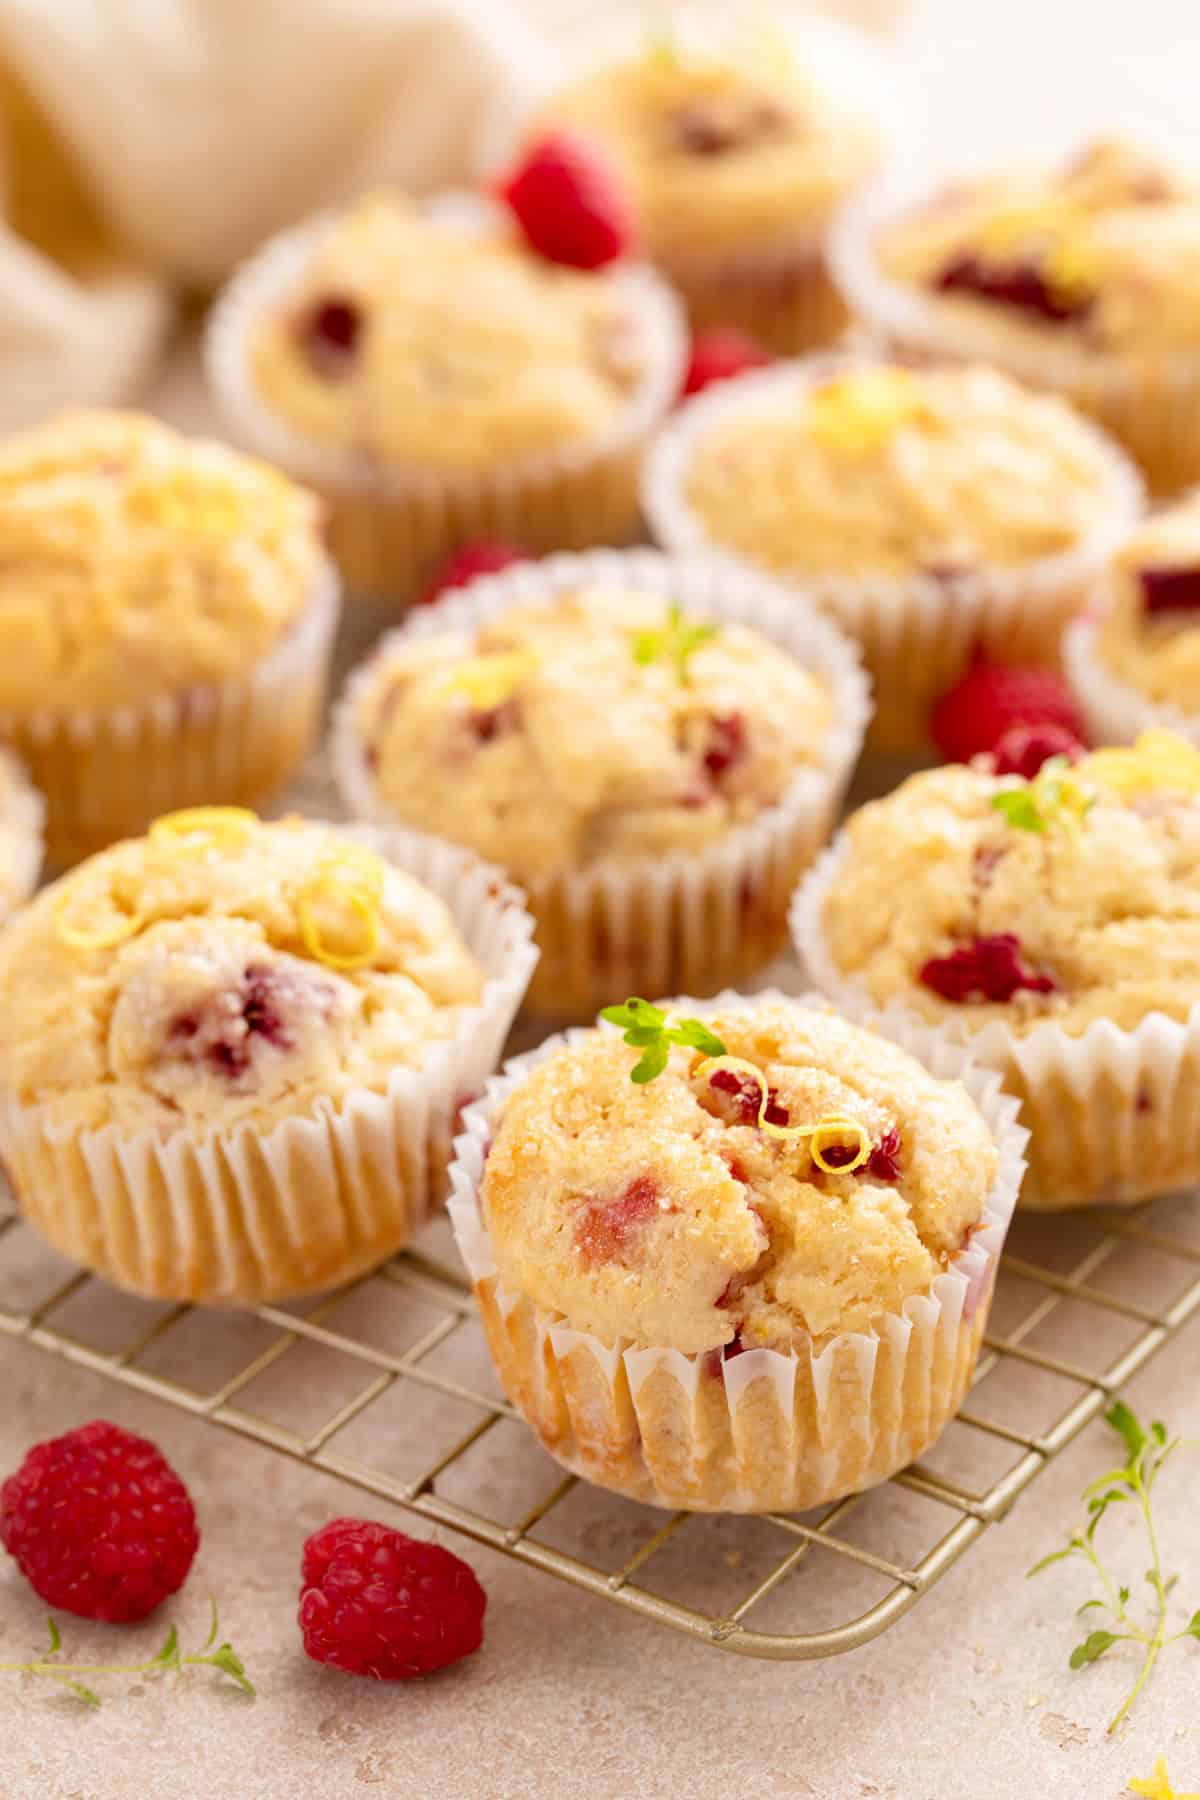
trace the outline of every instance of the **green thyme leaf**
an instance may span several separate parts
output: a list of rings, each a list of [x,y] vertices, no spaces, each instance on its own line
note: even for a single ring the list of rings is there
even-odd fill
[[[1114,1634],[1104,1630],[1096,1630],[1072,1651],[1069,1660],[1070,1669],[1076,1670],[1099,1659],[1118,1640]]]
[[[1124,1401],[1117,1401],[1104,1415],[1106,1421],[1112,1429],[1118,1433],[1125,1445],[1132,1463],[1146,1446],[1147,1435],[1131,1408]]]
[[[611,1005],[603,1009],[599,1016],[607,1022],[626,1028],[635,1028],[645,1025],[661,1029],[666,1023],[665,1013],[642,998],[633,997],[618,1005]]]
[[[671,1041],[679,1045],[699,1050],[707,1057],[718,1057],[725,1054],[725,1045],[702,1021],[694,1019],[684,1019],[668,1030],[667,1034]]]
[[[664,1011],[637,997],[632,997],[624,1002],[601,1009],[600,1018],[623,1029],[623,1042],[643,1053],[631,1071],[631,1079],[640,1086],[655,1080],[667,1066],[672,1045],[698,1050],[708,1057],[725,1055],[725,1045],[700,1019],[685,1018],[669,1022]]]
[[[1013,828],[1036,833],[1046,833],[1052,826],[1075,833],[1094,802],[1071,774],[1072,764],[1066,756],[1056,756],[1048,759],[1034,778],[1003,788],[992,796],[991,804]]]
[[[212,1667],[229,1678],[248,1695],[253,1696],[256,1690],[246,1674],[242,1659],[228,1642],[217,1644],[218,1619],[215,1601],[212,1606],[210,1635],[199,1652],[182,1654],[177,1628],[171,1626],[161,1647],[153,1657],[136,1664],[88,1664],[49,1660],[58,1655],[62,1647],[61,1633],[54,1619],[49,1620],[49,1650],[44,1656],[25,1662],[0,1662],[0,1671],[42,1677],[56,1682],[90,1708],[100,1708],[101,1698],[97,1691],[76,1677],[83,1675],[159,1675],[182,1672],[185,1667],[196,1666]]]
[[[680,685],[687,685],[689,678],[689,662],[700,646],[718,636],[719,627],[711,622],[690,620],[683,613],[677,603],[671,603],[667,624],[660,629],[639,631],[631,635],[634,660],[641,665],[649,665],[664,659],[673,662]]]
[[[642,1056],[631,1072],[631,1080],[640,1085],[645,1085],[657,1078],[667,1066],[670,1046],[665,1033],[660,1033],[645,1049]]]
[[[54,1618],[48,1618],[49,1641],[49,1655],[55,1655],[61,1648],[62,1641],[60,1631]]]

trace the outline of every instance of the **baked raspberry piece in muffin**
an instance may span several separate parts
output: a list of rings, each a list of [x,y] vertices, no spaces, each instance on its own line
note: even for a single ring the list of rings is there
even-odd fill
[[[1002,1223],[1015,1197],[1021,1136],[1005,1136],[1015,1109],[1000,1101],[987,1118],[963,1083],[924,1066],[914,1053],[821,1009],[771,996],[720,1000],[698,1018],[679,1005],[632,1000],[606,1013],[623,1030],[579,1033],[514,1066],[501,1094],[467,1120],[472,1139],[457,1167],[452,1209],[504,1385],[550,1450],[587,1477],[657,1503],[742,1511],[807,1505],[882,1479],[930,1443],[960,1399],[973,1364]],[[547,1356],[555,1379],[538,1378]]]
[[[1047,760],[1031,781],[955,765],[915,776],[890,795],[861,809],[798,898],[793,914],[798,945],[821,989],[851,1010],[915,1014],[973,1045],[1021,1097],[1032,1133],[1029,1201],[1047,1209],[1093,1200],[1135,1200],[1200,1178],[1200,1159],[1183,1116],[1200,1051],[1200,753],[1180,738],[1162,731],[1145,734],[1135,747]]]
[[[490,872],[463,859],[443,874],[444,891],[476,889],[456,919],[444,900],[416,875],[428,851],[401,844],[389,855],[330,826],[294,819],[268,825],[240,809],[196,809],[159,820],[145,839],[125,841],[46,890],[12,921],[0,950],[7,1004],[0,1026],[0,1143],[23,1211],[61,1249],[114,1280],[148,1293],[204,1300],[243,1299],[322,1286],[388,1254],[437,1198],[455,1109],[498,1049],[531,962],[519,913]],[[474,952],[499,916],[504,952]]]

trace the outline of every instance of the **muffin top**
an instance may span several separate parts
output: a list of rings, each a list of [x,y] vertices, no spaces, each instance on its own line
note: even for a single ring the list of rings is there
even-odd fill
[[[1013,343],[1065,338],[1104,352],[1200,348],[1200,189],[1127,143],[1108,141],[1091,145],[1064,165],[1047,170],[1002,173],[947,188],[881,232],[874,243],[879,265],[893,278],[933,293],[966,316],[985,317]]]
[[[952,765],[914,776],[891,794],[858,810],[847,826],[848,849],[824,900],[822,925],[828,951],[841,974],[858,982],[878,1005],[897,1002],[941,1024],[955,1016],[973,1030],[996,1020],[1022,1035],[1047,1019],[1076,1035],[1101,1018],[1131,1030],[1152,1010],[1181,1020],[1200,999],[1200,752],[1170,732],[1152,731],[1130,749],[1101,749],[1071,767],[1054,758],[1033,781],[996,777],[976,767]]]
[[[803,768],[819,767],[832,718],[832,699],[823,681],[753,629],[686,616],[658,593],[591,585],[541,605],[515,606],[477,629],[398,638],[384,647],[364,685],[355,723],[379,799],[406,823],[452,836],[526,880],[600,860],[699,849],[776,802]]]
[[[1151,517],[1129,536],[1114,560],[1107,604],[1095,639],[1096,654],[1112,673],[1156,702],[1171,705],[1188,714],[1200,714],[1200,496],[1200,491]]]
[[[482,229],[432,219],[400,196],[374,194],[345,214],[323,239],[283,309],[260,320],[252,346],[253,372],[261,401],[310,442],[389,465],[408,465],[448,473],[489,469],[508,458],[550,451],[602,433],[625,406],[641,370],[642,351],[630,301],[608,273],[582,273],[541,259],[500,222]]]
[[[604,1340],[696,1351],[769,1347],[784,1351],[846,1331],[869,1331],[913,1295],[924,1295],[980,1223],[998,1162],[988,1127],[961,1083],[936,1079],[904,1050],[829,1013],[770,997],[705,1014],[702,1032],[683,1027],[693,1046],[672,1048],[664,1070],[644,1083],[630,1078],[639,1056],[614,1032],[600,1028],[548,1057],[510,1094],[496,1123],[480,1196],[500,1281]],[[637,1018],[656,1013],[636,1001]]]
[[[310,602],[323,568],[317,500],[265,464],[212,441],[190,440],[149,418],[126,412],[77,411],[9,437],[0,446],[0,709],[16,713],[122,706],[237,676],[271,650]]]
[[[331,826],[295,819],[267,824],[236,808],[205,808],[166,816],[142,839],[118,843],[46,889],[0,933],[0,983],[7,999],[0,1020],[0,1085],[73,1125],[168,1133],[179,1128],[265,1127],[363,1088],[383,1090],[395,1066],[418,1067],[428,1042],[453,1033],[462,1009],[480,998],[484,978],[442,902],[413,878]]]
[[[982,367],[907,368],[870,362],[808,383],[797,365],[795,381],[759,375],[727,386],[714,400],[714,418],[697,437],[684,475],[686,498],[710,538],[778,571],[802,575],[849,574],[898,576],[921,572],[943,579],[979,568],[1016,565],[1071,550],[1103,521],[1112,506],[1111,462],[1102,443],[1064,401],[1032,392],[998,371]]]
[[[28,897],[37,880],[42,857],[42,806],[23,768],[14,756],[0,750],[0,922],[7,918],[14,908]]]
[[[615,157],[630,186],[648,253],[656,258],[707,254],[811,232],[824,223],[843,195],[869,172],[879,156],[878,140],[868,127],[816,86],[784,37],[773,32],[748,33],[719,53],[668,40],[648,44],[640,56],[597,70],[555,95],[535,120],[535,133],[560,124],[595,135]]]

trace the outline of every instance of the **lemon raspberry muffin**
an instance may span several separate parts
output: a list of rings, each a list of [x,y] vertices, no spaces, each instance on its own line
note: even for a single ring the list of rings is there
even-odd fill
[[[822,991],[851,1012],[918,1017],[967,1041],[1019,1097],[1032,1134],[1027,1202],[1042,1209],[1138,1200],[1200,1180],[1194,1112],[1200,1061],[1200,752],[1170,732],[1156,730],[1129,749],[1102,749],[1073,764],[1054,758],[1031,782],[954,765],[915,776],[890,795],[861,808],[797,897],[794,920],[798,948]]]
[[[8,753],[0,751],[0,923],[33,892],[40,874],[43,850],[44,805],[18,760]]]
[[[685,349],[677,305],[649,270],[629,266],[587,273],[546,262],[527,246],[511,223],[479,201],[422,210],[399,195],[377,194],[344,213],[282,235],[245,267],[215,310],[208,341],[211,376],[241,438],[322,492],[330,510],[330,542],[352,589],[405,598],[456,545],[477,537],[498,537],[538,550],[627,540],[636,525],[637,467],[642,446],[676,396]]]
[[[205,801],[256,801],[274,790],[309,752],[319,716],[336,608],[336,587],[320,544],[318,502],[267,466],[212,442],[190,440],[137,413],[70,412],[0,443],[0,740],[17,750],[46,799],[49,856],[61,864],[138,830],[167,805]]]
[[[1065,664],[1095,743],[1131,743],[1142,730],[1158,725],[1170,727],[1193,739],[1200,737],[1200,490],[1173,506],[1155,513],[1129,535],[1113,559],[1110,570],[1097,591],[1095,609],[1072,624],[1064,641]]]
[[[581,1475],[640,1500],[701,1510],[804,1509],[885,1479],[931,1444],[963,1398],[983,1330],[998,1253],[1020,1180],[1023,1135],[993,1078],[969,1071],[964,1053],[915,1038],[906,1049],[819,1008],[769,994],[750,1001],[727,995],[695,1016],[694,1003],[630,1001],[606,1013],[627,1035],[604,1029],[574,1033],[509,1066],[485,1104],[470,1110],[452,1177],[451,1213],[504,1387],[552,1454]]]
[[[309,1291],[360,1272],[398,1248],[441,1196],[456,1109],[492,1069],[532,965],[527,917],[491,869],[411,838],[380,839],[377,847],[330,826],[293,819],[269,825],[236,808],[168,814],[143,838],[113,846],[45,890],[11,921],[0,942],[0,978],[7,998],[0,1030],[0,1151],[24,1216],[57,1248],[108,1279],[147,1295],[201,1301],[246,1301]]]
[[[1113,445],[1057,398],[1033,393],[993,369],[950,366],[915,368],[857,358],[815,358],[724,382],[685,405],[652,452],[645,483],[646,512],[657,539],[671,549],[719,548],[796,583],[860,642],[876,689],[875,746],[909,751],[927,743],[929,710],[981,650],[1003,661],[1053,660],[1063,625],[1082,605],[1119,532],[1135,518],[1141,501],[1137,476]]]
[[[841,226],[834,260],[847,300],[870,324],[901,349],[991,361],[1040,386],[1057,389],[1108,427],[1142,463],[1156,491],[1169,491],[1200,477],[1200,429],[1195,424],[1200,378],[1200,186],[1128,143],[1101,140],[1059,166],[1017,170],[956,182],[921,203],[900,206],[881,195],[852,210]]]
[[[636,54],[588,72],[548,98],[531,124],[530,136],[566,125],[596,139],[612,157],[629,186],[645,251],[682,292],[695,326],[737,325],[777,351],[792,353],[835,338],[848,316],[826,269],[822,243],[834,211],[878,165],[883,146],[858,97],[843,96],[811,66],[813,58],[780,33],[760,31],[707,47],[679,37],[647,43]]]
[[[709,991],[768,960],[785,943],[788,888],[826,839],[858,752],[868,707],[865,683],[852,648],[830,627],[767,583],[711,560],[687,562],[636,551],[550,558],[473,584],[469,592],[419,612],[383,642],[350,684],[335,727],[334,762],[348,809],[357,816],[439,832],[502,864],[529,893],[542,956],[532,998],[544,1012],[588,1017],[612,994],[634,986],[657,992],[683,976]]]

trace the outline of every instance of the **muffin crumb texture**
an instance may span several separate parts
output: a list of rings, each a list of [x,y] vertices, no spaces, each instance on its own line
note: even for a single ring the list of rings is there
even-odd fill
[[[806,387],[769,376],[699,433],[685,476],[685,496],[711,541],[781,573],[812,577],[925,575],[938,582],[990,568],[1014,567],[1073,550],[1103,525],[1111,502],[1110,464],[1095,435],[1063,400],[1033,392],[996,370],[981,367],[913,369],[864,363]]]
[[[214,442],[188,439],[150,419],[130,412],[69,412],[0,445],[0,710],[23,717],[47,708],[60,712],[118,707],[239,676],[273,648],[310,602],[323,567],[317,500],[265,464]]]
[[[1076,1036],[1100,1019],[1133,1031],[1150,1012],[1183,1021],[1200,999],[1200,754],[1170,733],[1156,732],[1129,749],[1098,751],[1066,771],[1049,767],[1031,783],[996,777],[977,767],[950,766],[914,776],[889,796],[864,806],[847,824],[848,850],[825,896],[822,923],[828,949],[841,975],[857,982],[878,1005],[898,1002],[941,1024],[956,1016],[973,1030],[995,1020],[1022,1035],[1049,1019]]]
[[[1107,604],[1095,640],[1096,655],[1112,674],[1157,704],[1175,707],[1186,715],[1200,714],[1200,493],[1151,516],[1128,537],[1114,562]]]
[[[1100,141],[1053,169],[1001,172],[978,181],[956,183],[880,233],[876,247],[881,266],[892,278],[935,294],[941,304],[967,315],[986,316],[997,333],[997,349],[1064,338],[1100,352],[1148,354],[1200,348],[1200,189],[1151,156],[1121,141]]]
[[[869,173],[880,151],[871,128],[813,82],[782,32],[746,32],[722,48],[705,49],[682,41],[651,45],[643,55],[596,70],[554,97],[535,121],[535,129],[564,124],[596,136],[614,157],[634,196],[643,237],[652,256],[668,263],[818,233],[843,195]]]
[[[14,918],[0,942],[0,974],[7,1000],[0,1023],[0,1082],[22,1102],[46,1105],[57,1124],[169,1133],[178,1128],[265,1127],[365,1088],[383,1091],[395,1066],[418,1068],[430,1043],[453,1033],[463,1008],[479,1000],[484,980],[443,903],[413,878],[329,826],[293,819],[267,825],[233,809],[206,809],[161,820],[146,838],[118,844],[51,886]]]
[[[515,606],[477,630],[405,637],[383,652],[364,687],[355,724],[378,796],[389,812],[416,827],[452,836],[529,881],[596,862],[702,848],[778,801],[804,769],[819,770],[832,719],[832,701],[826,683],[752,629],[684,616],[659,595],[613,586],[569,592],[542,606]]]
[[[291,429],[317,445],[397,467],[409,466],[446,474],[492,470],[507,457],[532,456],[594,438],[616,421],[642,371],[637,330],[631,309],[611,276],[574,271],[539,259],[499,223],[482,231],[432,219],[399,196],[369,196],[334,224],[283,309],[260,320],[252,346],[253,375],[261,402]]]
[[[762,1085],[728,1066],[710,1070],[696,1051],[674,1049],[665,1073],[643,1087],[629,1080],[636,1053],[608,1030],[597,1030],[536,1066],[503,1107],[485,1170],[481,1201],[501,1284],[609,1344],[668,1347],[687,1353],[816,1347],[842,1332],[867,1332],[931,1287],[980,1224],[998,1161],[986,1123],[960,1083],[935,1079],[905,1051],[831,1014],[774,1000],[704,1016],[731,1056],[755,1064],[767,1085],[765,1118],[783,1129],[839,1117],[860,1125],[868,1159],[856,1168],[819,1167],[810,1135],[789,1139],[761,1128]],[[838,1149],[836,1131],[820,1154],[823,1162],[855,1161],[855,1133]]]

